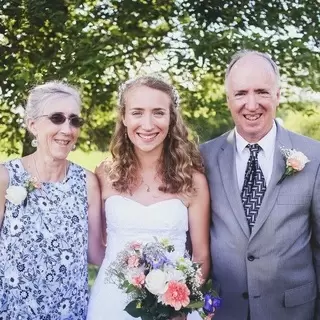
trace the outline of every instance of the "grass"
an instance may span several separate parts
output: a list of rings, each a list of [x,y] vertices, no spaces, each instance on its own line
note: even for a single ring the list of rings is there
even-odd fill
[[[71,152],[68,158],[69,160],[78,164],[89,170],[94,171],[95,167],[103,160],[106,158],[106,153],[104,153],[96,151],[90,152],[84,152],[80,150],[76,150],[72,152]],[[0,153],[0,162],[20,157],[20,155],[13,155],[9,156],[9,157],[5,155]]]
[[[97,275],[99,269],[98,268],[98,267],[91,265],[89,265],[88,268],[88,277],[89,287],[91,288]]]
[[[104,160],[106,156],[107,155],[101,152],[90,152],[86,153],[80,150],[74,150],[76,151],[71,152],[68,158],[69,160],[78,164],[89,170],[94,171],[95,167],[103,160]],[[94,266],[90,265],[89,265],[88,269],[89,275],[89,286],[91,287],[97,274],[98,270],[98,268]],[[4,161],[9,160],[20,157],[20,155],[12,155],[9,157],[5,155],[0,153],[0,163]]]
[[[7,156],[3,154],[0,153],[0,163],[5,161],[8,160],[9,160],[19,157],[19,155],[15,155]]]
[[[80,150],[76,150],[72,152],[71,152],[68,158],[69,159],[74,162],[80,165],[89,170],[94,171],[94,170],[106,157],[106,153],[95,151],[87,153],[84,152]]]

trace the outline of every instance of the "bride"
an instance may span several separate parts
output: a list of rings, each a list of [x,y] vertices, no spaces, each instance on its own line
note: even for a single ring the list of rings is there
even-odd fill
[[[106,246],[105,257],[93,287],[89,303],[88,320],[128,320],[135,319],[123,310],[128,302],[126,295],[113,284],[108,282],[105,272],[109,264],[116,259],[117,254],[127,242],[135,240],[143,242],[153,241],[154,237],[161,238],[168,238],[175,247],[177,252],[183,255],[187,241],[187,232],[189,231],[191,243],[192,259],[202,264],[202,273],[205,280],[208,276],[210,266],[209,257],[209,193],[198,148],[188,138],[188,132],[179,112],[179,97],[174,87],[158,77],[144,76],[126,82],[120,88],[117,126],[111,143],[112,163],[104,162],[97,168],[97,175],[100,181],[106,214]],[[188,319],[201,319],[197,312],[188,315]]]

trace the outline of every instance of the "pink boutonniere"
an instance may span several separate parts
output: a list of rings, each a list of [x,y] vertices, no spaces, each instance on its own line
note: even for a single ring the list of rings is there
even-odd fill
[[[305,166],[308,162],[310,162],[306,155],[301,152],[294,149],[291,149],[281,148],[281,152],[282,152],[286,161],[286,166],[285,171],[280,179],[277,184],[280,184],[285,178],[303,170]]]

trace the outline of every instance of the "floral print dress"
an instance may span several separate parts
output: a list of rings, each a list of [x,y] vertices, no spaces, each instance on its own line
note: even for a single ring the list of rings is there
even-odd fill
[[[70,163],[68,171],[64,181],[60,183],[43,183],[40,189],[29,191],[26,200],[20,205],[16,205],[7,200],[5,204],[4,220],[0,232],[0,320],[58,320],[66,319],[71,320],[86,319],[88,298],[88,284],[87,263],[88,235],[86,176],[84,169],[77,165]],[[10,180],[9,186],[24,186],[32,178],[24,169],[20,160],[16,159],[4,164],[9,172]]]

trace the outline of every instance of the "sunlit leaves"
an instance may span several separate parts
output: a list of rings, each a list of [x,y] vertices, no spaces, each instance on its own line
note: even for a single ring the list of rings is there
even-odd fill
[[[81,0],[0,0],[0,136],[2,149],[14,151],[25,138],[25,132],[22,125],[23,112],[17,112],[18,108],[23,108],[28,90],[35,84],[54,79],[67,80],[81,89],[83,101],[83,116],[87,119],[79,141],[82,149],[107,149],[114,122],[114,108],[116,104],[116,94],[119,83],[131,76],[142,72],[152,65],[169,75],[181,94],[183,115],[193,129],[205,140],[219,134],[232,124],[223,93],[224,71],[232,54],[239,49],[248,48],[268,52],[280,66],[283,77],[287,84],[320,91],[320,30],[319,25],[320,7],[315,0],[252,0],[246,1],[232,0]],[[282,108],[303,108],[302,103],[290,100]]]

